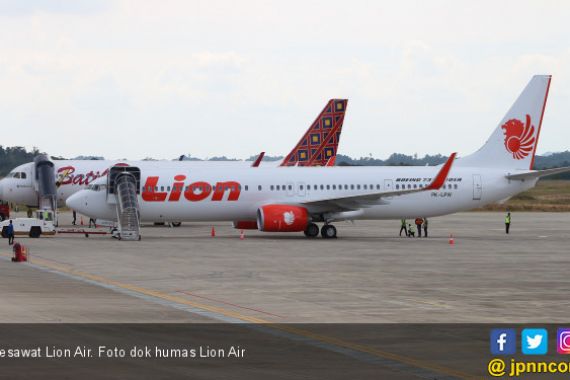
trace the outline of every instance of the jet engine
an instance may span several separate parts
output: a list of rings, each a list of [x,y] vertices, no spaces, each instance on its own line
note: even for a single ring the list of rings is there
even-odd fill
[[[307,211],[305,208],[297,206],[281,205],[266,205],[259,208],[257,212],[257,224],[260,231],[271,232],[299,232],[305,230],[309,222],[309,216]]]

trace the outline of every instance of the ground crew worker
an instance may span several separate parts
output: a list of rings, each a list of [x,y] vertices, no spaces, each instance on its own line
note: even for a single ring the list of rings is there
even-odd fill
[[[73,210],[73,216],[72,225],[76,225],[76,217],[77,215],[75,210]]]
[[[421,217],[417,217],[415,220],[415,222],[417,229],[418,233],[418,237],[421,237],[422,235],[422,229],[423,219]]]
[[[404,232],[406,236],[408,236],[408,232],[406,228],[406,221],[405,219],[401,219],[401,228],[399,234],[400,238],[401,236],[402,231]]]
[[[408,224],[408,237],[414,237],[415,235],[415,233],[413,229],[411,224]]]
[[[505,219],[506,234],[509,234],[509,232],[511,221],[511,213],[509,212],[507,212]]]
[[[424,237],[428,238],[428,219],[426,218],[424,218],[423,226],[424,232]]]
[[[14,241],[14,228],[12,220],[10,220],[9,224],[6,228],[6,237],[7,235],[9,245],[12,245]]]
[[[44,221],[48,221],[49,217],[49,212],[46,210],[44,210],[43,215],[43,219]]]
[[[96,227],[96,220],[94,218],[90,218],[89,223],[89,227],[90,229],[93,224],[93,227]]]

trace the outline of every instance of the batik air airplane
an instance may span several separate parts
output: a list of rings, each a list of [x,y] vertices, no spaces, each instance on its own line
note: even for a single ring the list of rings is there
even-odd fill
[[[117,165],[137,166],[146,170],[160,170],[167,167],[181,171],[200,168],[207,171],[220,166],[231,168],[242,166],[248,167],[242,163],[233,161],[222,162],[176,161],[120,161],[98,160],[52,160],[56,180],[58,204],[64,205],[66,199],[75,193],[86,188],[94,181],[101,177],[106,177],[110,167]],[[331,99],[305,133],[299,142],[278,166],[322,166],[331,165],[336,157],[347,105],[347,99]],[[26,205],[30,207],[38,207],[37,179],[35,173],[35,163],[31,162],[17,167],[10,172],[5,179],[0,180],[0,200]],[[263,157],[263,152],[251,166],[258,167]]]
[[[363,219],[392,219],[439,216],[482,206],[489,203],[501,201],[534,186],[540,177],[570,170],[565,168],[536,171],[532,169],[550,83],[551,76],[534,76],[488,140],[477,152],[462,158],[452,154],[445,164],[435,167],[391,167],[277,168],[261,168],[257,170],[218,168],[214,169],[192,168],[187,169],[173,168],[165,170],[153,168],[140,168],[140,184],[138,199],[139,214],[142,221],[233,221],[236,228],[244,229],[248,228],[271,232],[304,232],[307,237],[319,235],[318,221],[324,223],[319,232],[325,238],[336,237],[337,231],[332,223],[336,221]],[[116,205],[108,201],[106,181],[100,180],[88,189],[77,193],[67,200],[68,206],[92,217],[107,220],[117,220]]]

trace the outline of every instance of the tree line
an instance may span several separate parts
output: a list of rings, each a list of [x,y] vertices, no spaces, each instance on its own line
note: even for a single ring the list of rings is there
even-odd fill
[[[341,166],[431,166],[444,163],[448,157],[440,154],[432,155],[425,155],[423,158],[416,155],[408,155],[400,153],[394,153],[384,160],[372,157],[353,158],[342,154],[337,155],[336,165]],[[33,161],[34,157],[41,153],[39,149],[35,147],[30,151],[21,146],[9,147],[4,147],[0,145],[0,177],[4,176],[11,170],[19,165]],[[570,166],[570,151],[566,151],[545,156],[536,156],[534,169],[544,169],[567,166]],[[206,160],[215,161],[235,161],[238,159],[222,156],[216,156]],[[266,155],[263,161],[275,161],[283,159],[283,156],[270,156]],[[570,172],[551,177],[555,179],[570,179]],[[178,160],[184,157],[188,160],[205,161],[202,159],[187,155],[172,159]],[[81,156],[74,159],[103,159],[103,157],[95,156]],[[258,155],[253,155],[245,161],[252,161],[256,159]],[[52,159],[65,159],[64,157],[52,156]],[[153,159],[149,157],[145,159]]]

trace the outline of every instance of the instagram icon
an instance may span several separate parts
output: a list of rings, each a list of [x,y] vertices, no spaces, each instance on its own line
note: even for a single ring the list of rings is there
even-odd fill
[[[560,354],[570,354],[570,328],[558,328],[557,333],[557,352]]]

